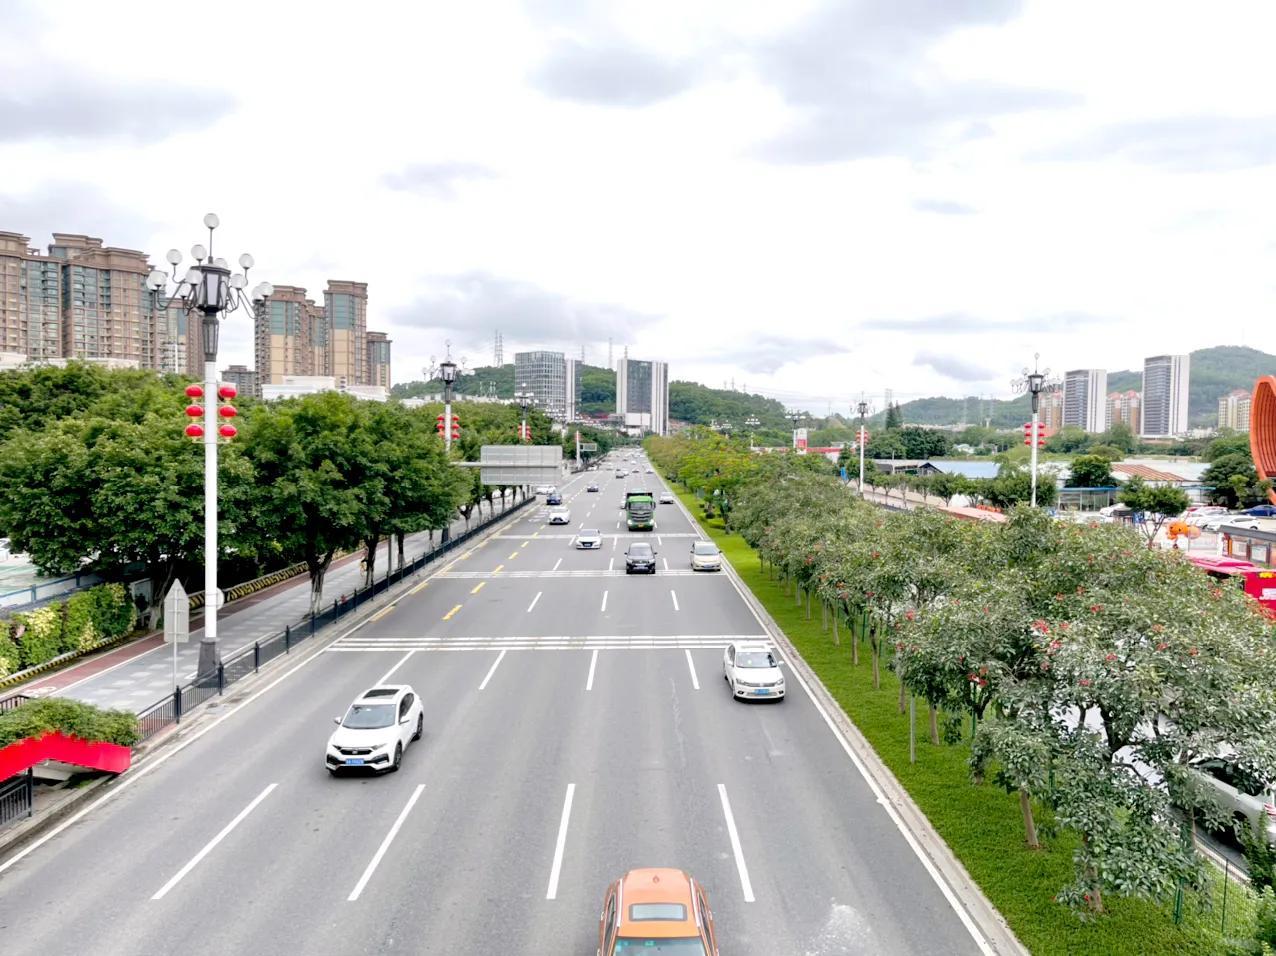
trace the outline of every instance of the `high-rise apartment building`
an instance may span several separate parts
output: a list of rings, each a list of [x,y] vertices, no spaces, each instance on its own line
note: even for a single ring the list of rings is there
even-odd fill
[[[1063,389],[1055,387],[1041,393],[1038,408],[1040,421],[1047,435],[1052,435],[1057,432],[1063,427],[1064,395]]]
[[[1244,390],[1234,390],[1219,399],[1218,404],[1218,428],[1223,429],[1230,429],[1237,432],[1247,433],[1250,429],[1250,421],[1252,393]]]
[[[238,395],[256,398],[260,398],[260,389],[257,372],[241,364],[234,364],[221,371],[220,380],[233,385],[237,388]]]
[[[286,285],[275,285],[272,296],[256,305],[255,326],[255,365],[260,384],[282,384],[284,376],[310,376],[327,374],[327,330],[323,308],[316,306],[313,300],[308,298],[304,288]]]
[[[1146,437],[1170,437],[1187,434],[1189,417],[1189,393],[1190,355],[1162,355],[1145,359],[1143,378],[1143,428],[1140,434]]]
[[[668,432],[668,365],[664,362],[630,359],[626,354],[617,366],[617,414],[622,416],[625,428],[662,435]]]
[[[1133,434],[1139,434],[1141,423],[1141,398],[1140,393],[1134,390],[1128,390],[1124,392],[1113,392],[1108,394],[1107,401],[1106,428],[1110,429],[1113,425],[1122,424],[1130,428]]]
[[[568,421],[574,416],[578,400],[578,377],[575,360],[566,359],[563,353],[548,351],[515,352],[515,390],[531,392],[533,404],[557,421]]]
[[[365,353],[367,366],[363,384],[383,387],[387,389],[391,388],[391,341],[384,332],[370,331],[366,333]]]
[[[1063,422],[1064,426],[1078,427],[1089,433],[1101,433],[1106,428],[1106,369],[1081,369],[1066,372],[1064,383],[1064,405]]]
[[[0,232],[0,350],[25,353],[31,361],[49,361],[54,359],[111,360],[163,371],[179,371],[177,315],[160,307],[159,299],[144,284],[151,267],[143,252],[104,246],[102,239],[78,234],[55,233],[46,256],[29,246],[29,238],[16,233]]]
[[[339,386],[365,384],[367,369],[365,353],[367,332],[367,283],[330,279],[324,294],[327,331],[327,374],[335,378]]]

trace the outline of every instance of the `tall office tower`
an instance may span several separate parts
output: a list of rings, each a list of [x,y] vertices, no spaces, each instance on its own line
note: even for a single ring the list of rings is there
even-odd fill
[[[1145,437],[1170,437],[1186,434],[1189,420],[1189,393],[1190,355],[1162,355],[1145,359],[1143,375],[1143,428],[1140,434]]]
[[[379,386],[389,389],[391,385],[391,341],[384,332],[368,331],[366,337],[366,352],[367,368],[365,376],[365,384]]]
[[[1141,397],[1139,392],[1132,390],[1128,390],[1124,392],[1113,392],[1108,394],[1107,399],[1106,428],[1110,429],[1113,425],[1122,424],[1130,428],[1134,435],[1139,434],[1141,423]]]
[[[541,351],[515,353],[515,389],[530,391],[533,397],[533,404],[552,418],[566,422],[569,409],[574,413],[578,398],[574,394],[569,401],[568,391],[568,361],[561,352]]]
[[[1250,422],[1252,393],[1242,390],[1234,390],[1218,400],[1218,428],[1223,429],[1229,429],[1239,432],[1247,433],[1250,429]]]
[[[1064,384],[1064,407],[1063,422],[1064,426],[1078,427],[1090,433],[1102,433],[1106,427],[1106,369],[1081,369],[1066,372]]]
[[[664,362],[628,359],[627,352],[617,368],[617,411],[627,429],[663,435],[668,432],[668,365]]]
[[[1055,387],[1041,393],[1039,401],[1039,418],[1049,436],[1057,432],[1063,427],[1064,399],[1064,392],[1062,388]]]
[[[365,349],[366,345],[367,283],[330,279],[324,295],[328,343],[327,374],[335,378],[339,386],[365,384],[366,366]]]
[[[576,421],[578,417],[578,407],[580,391],[580,374],[583,362],[574,358],[565,358],[564,422],[571,422]]]
[[[328,337],[324,309],[308,299],[304,288],[277,284],[271,296],[255,308],[255,363],[260,385],[283,384],[285,376],[305,376],[328,375]]]
[[[500,368],[503,364],[503,337],[500,330],[496,330],[494,336],[494,366]]]
[[[221,380],[235,386],[240,396],[246,396],[256,398],[260,398],[260,387],[256,371],[239,364],[227,366],[221,373]]]
[[[18,233],[0,232],[0,351],[19,353],[27,356],[30,361],[39,361],[60,357],[62,353],[61,272],[59,262],[31,247],[29,238]]]

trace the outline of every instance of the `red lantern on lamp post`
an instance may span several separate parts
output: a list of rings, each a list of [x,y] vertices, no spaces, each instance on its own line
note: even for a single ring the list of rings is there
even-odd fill
[[[190,438],[196,440],[202,439],[204,432],[203,426],[195,421],[185,427],[184,432]]]

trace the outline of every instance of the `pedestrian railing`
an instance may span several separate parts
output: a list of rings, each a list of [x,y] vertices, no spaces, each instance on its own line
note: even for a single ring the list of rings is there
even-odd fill
[[[33,770],[29,770],[0,783],[0,827],[20,818],[32,816],[33,808]]]
[[[252,674],[276,658],[290,653],[292,648],[401,581],[419,572],[429,563],[448,554],[488,528],[491,524],[527,506],[535,499],[527,496],[521,501],[507,505],[502,511],[462,533],[439,542],[400,568],[389,570],[385,576],[339,600],[315,614],[308,614],[279,633],[254,642],[223,659],[214,670],[199,674],[190,682],[175,688],[173,692],[140,711],[137,718],[140,737],[143,741],[178,723],[196,707],[211,698],[223,694],[227,687]],[[0,709],[8,702],[0,700]]]
[[[26,701],[32,699],[31,695],[16,693],[0,699],[0,712],[2,712],[14,709]]]

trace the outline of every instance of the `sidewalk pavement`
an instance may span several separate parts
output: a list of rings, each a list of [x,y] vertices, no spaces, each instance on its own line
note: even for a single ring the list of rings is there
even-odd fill
[[[148,636],[11,690],[34,696],[64,696],[105,707],[139,711],[174,691],[172,647],[164,643],[162,631]],[[309,577],[303,575],[227,605],[218,619],[218,639],[222,659],[257,641],[277,634],[306,617],[310,607]],[[325,576],[322,603],[328,605],[362,585],[362,551],[334,561]],[[192,614],[189,640],[177,647],[177,681],[184,684],[196,677],[203,618]],[[405,538],[405,558],[408,562],[429,549],[429,533],[421,532]],[[387,541],[379,548],[374,568],[378,578],[385,574],[396,551]],[[465,530],[466,523],[459,519],[450,529],[454,535]]]

